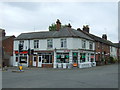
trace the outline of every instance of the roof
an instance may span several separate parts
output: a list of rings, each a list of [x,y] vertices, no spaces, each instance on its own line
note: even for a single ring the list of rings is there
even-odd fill
[[[58,31],[53,31],[39,32],[24,33],[22,33],[16,38],[14,39],[17,40],[22,40],[35,39],[39,39],[54,38],[69,37],[75,37],[82,38],[90,40],[94,40],[87,35],[82,32],[76,30],[68,27],[64,27],[66,28],[63,28]]]
[[[87,35],[89,36],[96,41],[103,43],[108,45],[115,46],[111,41],[103,39],[103,38],[97,36],[90,33],[85,32],[81,30],[78,31],[81,31]]]
[[[114,43],[114,45],[118,48],[120,48],[120,43]]]
[[[5,40],[11,37],[16,37],[14,35],[12,36],[6,36],[2,37],[2,40]]]

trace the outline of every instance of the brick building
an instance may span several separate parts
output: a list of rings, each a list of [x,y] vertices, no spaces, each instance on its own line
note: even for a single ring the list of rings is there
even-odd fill
[[[109,59],[110,55],[115,54],[116,54],[116,50],[113,51],[115,52],[111,51],[110,52],[111,48],[117,49],[115,47],[115,46],[111,41],[107,40],[107,35],[105,34],[102,35],[102,37],[99,37],[88,32],[90,31],[88,25],[85,26],[84,25],[82,31],[79,27],[77,30],[81,31],[92,38],[93,39],[95,40],[95,47],[96,57],[96,61],[97,65],[107,64]]]
[[[4,64],[8,66],[10,65],[10,60],[12,55],[13,57],[13,43],[15,36],[6,36],[5,30],[4,29],[0,29],[0,30],[2,33],[2,48],[1,46],[2,52],[2,62],[6,63]]]
[[[120,42],[118,43],[114,43],[117,48],[117,57],[120,63]]]

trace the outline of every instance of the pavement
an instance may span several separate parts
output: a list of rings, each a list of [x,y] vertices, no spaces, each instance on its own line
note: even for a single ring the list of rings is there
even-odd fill
[[[62,69],[44,68],[23,68],[24,72],[20,73],[17,73],[11,71],[16,70],[18,69],[16,67],[12,67],[8,68],[8,71],[3,71],[2,74],[2,87],[5,88],[118,88],[118,64],[113,64],[111,65],[107,65],[94,67],[90,68],[82,69],[78,68],[66,69]]]

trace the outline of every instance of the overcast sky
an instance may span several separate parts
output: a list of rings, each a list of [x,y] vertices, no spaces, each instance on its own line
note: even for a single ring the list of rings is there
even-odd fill
[[[49,25],[56,22],[57,19],[61,19],[60,20],[62,24],[66,24],[71,23],[73,29],[81,28],[82,30],[82,26],[85,25],[89,25],[90,29],[90,33],[97,35],[101,37],[103,33],[104,34],[107,34],[108,38],[108,40],[110,40],[113,42],[118,42],[118,3],[116,2],[60,2],[36,2],[0,2],[0,28],[2,28],[6,30],[6,35],[13,35],[17,36],[21,33],[26,32],[41,31],[48,30]]]

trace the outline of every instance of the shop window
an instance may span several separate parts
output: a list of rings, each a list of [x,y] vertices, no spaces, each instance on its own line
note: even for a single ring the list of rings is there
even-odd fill
[[[56,59],[57,57],[57,63],[69,63],[69,53],[57,53]]]
[[[52,55],[42,55],[43,61],[43,63],[52,63]]]
[[[20,63],[27,63],[27,57],[25,56],[20,56]]]
[[[34,40],[34,48],[39,48],[39,40]]]
[[[67,43],[66,39],[61,39],[61,48],[66,48],[67,47]]]
[[[53,41],[54,40],[51,39],[47,40],[47,46],[48,48],[52,48],[53,46]]]
[[[85,57],[86,54],[84,53],[80,53],[80,62],[85,62],[86,55]]]

